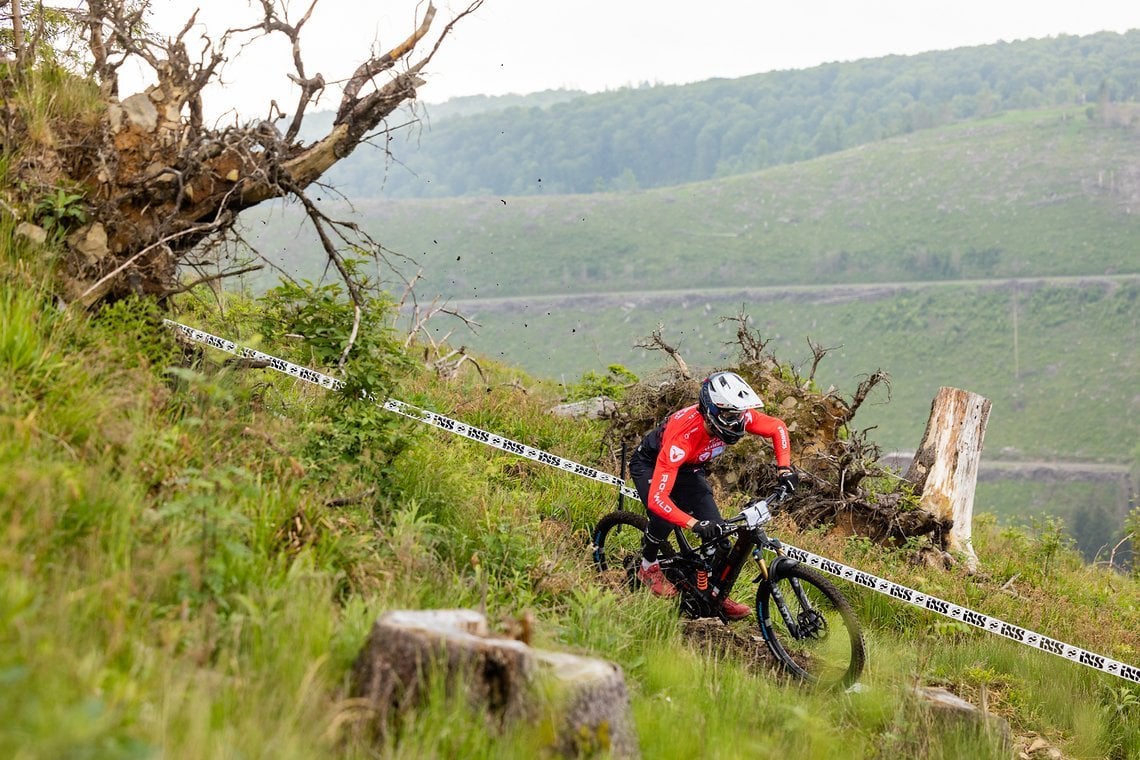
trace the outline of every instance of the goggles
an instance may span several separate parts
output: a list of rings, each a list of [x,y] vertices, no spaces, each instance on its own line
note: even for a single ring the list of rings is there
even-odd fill
[[[740,422],[740,421],[744,415],[744,411],[730,410],[724,409],[726,410],[721,410],[717,416],[719,421],[727,425],[733,425]]]

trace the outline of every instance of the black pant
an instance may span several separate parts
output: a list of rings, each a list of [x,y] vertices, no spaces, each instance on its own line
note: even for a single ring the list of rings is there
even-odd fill
[[[698,467],[681,467],[669,495],[676,506],[699,521],[706,520],[721,522],[722,518],[714,498],[712,488],[705,477],[703,469]],[[645,452],[639,445],[630,460],[629,471],[643,504],[649,505],[649,488],[656,460],[656,451]],[[648,539],[643,549],[643,557],[650,562],[655,561],[657,554],[657,543],[667,538],[674,525],[655,514],[647,508],[649,519]]]

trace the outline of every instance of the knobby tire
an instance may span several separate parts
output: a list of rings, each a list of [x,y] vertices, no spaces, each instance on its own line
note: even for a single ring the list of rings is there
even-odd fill
[[[855,682],[863,670],[865,659],[865,648],[860,626],[851,605],[832,583],[812,568],[802,565],[795,565],[785,571],[775,586],[788,608],[794,621],[822,621],[823,625],[811,633],[796,638],[773,598],[773,584],[769,581],[762,582],[757,592],[757,610],[763,637],[771,652],[788,672],[809,683],[825,687],[846,687]],[[793,588],[792,579],[798,580],[814,611],[823,617],[817,619],[812,612],[804,609]]]
[[[643,537],[648,528],[648,519],[646,515],[625,511],[616,511],[602,517],[595,529],[593,539],[595,564],[598,571],[618,581],[628,584],[630,588],[636,588],[640,585],[635,573],[640,566]],[[661,546],[660,553],[662,557],[671,556],[675,550],[666,542]]]

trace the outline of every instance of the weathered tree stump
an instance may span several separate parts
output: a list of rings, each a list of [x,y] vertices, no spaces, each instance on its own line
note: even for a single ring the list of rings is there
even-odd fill
[[[555,752],[568,757],[599,752],[615,758],[636,758],[639,752],[623,671],[615,664],[598,659],[534,649],[518,640],[490,637],[484,615],[470,610],[392,611],[379,617],[354,665],[352,694],[368,701],[378,717],[377,727],[382,733],[392,713],[422,701],[431,677],[444,677],[450,690],[463,688],[472,704],[484,709],[493,728],[515,721],[549,721]]]
[[[991,402],[977,393],[942,386],[932,402],[930,415],[922,441],[904,477],[913,484],[920,495],[920,506],[939,518],[951,521],[950,528],[943,534],[944,548],[961,554],[971,569],[976,569],[978,561],[972,546],[972,513],[979,465]]]

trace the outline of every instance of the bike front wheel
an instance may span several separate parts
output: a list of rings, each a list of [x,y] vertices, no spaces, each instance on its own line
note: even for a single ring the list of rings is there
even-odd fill
[[[865,659],[864,641],[857,619],[849,603],[834,585],[812,568],[797,564],[783,572],[778,580],[763,580],[757,594],[757,609],[763,637],[771,652],[786,670],[806,682],[825,687],[846,687],[855,682],[863,670]]]

